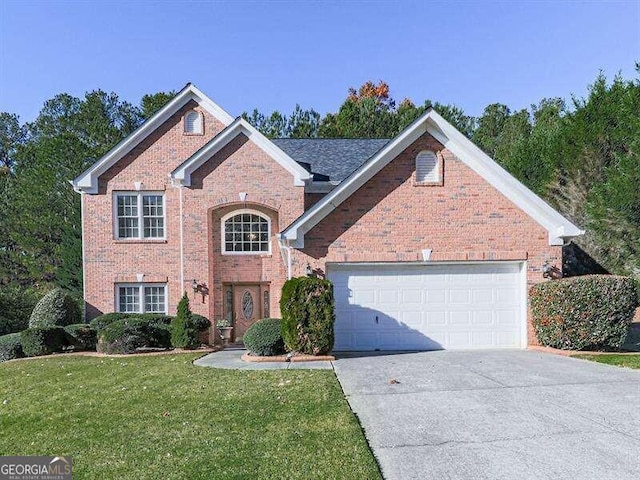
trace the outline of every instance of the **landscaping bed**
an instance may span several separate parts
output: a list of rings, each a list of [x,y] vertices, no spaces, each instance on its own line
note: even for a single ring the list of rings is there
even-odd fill
[[[201,354],[191,354],[126,356],[116,358],[58,355],[0,364],[0,430],[0,450],[5,455],[69,455],[73,457],[74,479],[105,479],[128,478],[145,479],[274,478],[307,479],[312,471],[315,478],[381,479],[376,462],[332,372],[315,370],[243,371],[198,368],[191,363]]]

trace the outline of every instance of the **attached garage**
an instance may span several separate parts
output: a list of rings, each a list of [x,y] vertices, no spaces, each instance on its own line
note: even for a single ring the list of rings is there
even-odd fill
[[[327,264],[328,278],[333,282],[336,302],[335,351],[414,350],[500,348],[523,348],[526,344],[526,276],[523,262],[480,262],[476,263],[435,264],[398,263],[390,264]]]

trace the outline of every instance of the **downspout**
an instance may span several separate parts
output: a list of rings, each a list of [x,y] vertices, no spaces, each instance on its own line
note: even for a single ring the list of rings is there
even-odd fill
[[[184,232],[183,209],[183,185],[178,185],[179,193],[179,200],[180,234],[180,266],[181,290],[179,293],[179,297],[181,297],[184,291],[185,287],[184,254]]]
[[[81,207],[81,245],[82,267],[82,273],[83,295],[83,319],[86,321],[87,310],[86,305],[86,272],[85,251],[85,247],[84,216],[84,202],[85,194],[79,190],[80,195]]]
[[[292,263],[291,248],[288,240],[283,237],[281,233],[277,235],[278,242],[280,249],[282,258],[284,263],[287,268],[287,279],[292,279]]]

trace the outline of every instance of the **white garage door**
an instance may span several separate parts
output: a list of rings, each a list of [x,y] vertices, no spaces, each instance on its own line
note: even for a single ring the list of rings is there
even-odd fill
[[[439,265],[389,264],[383,265],[331,264],[328,268],[328,277],[334,284],[336,304],[335,342],[334,350],[421,350],[444,349],[505,348],[524,347],[526,342],[525,299],[525,283],[522,263],[479,263]]]

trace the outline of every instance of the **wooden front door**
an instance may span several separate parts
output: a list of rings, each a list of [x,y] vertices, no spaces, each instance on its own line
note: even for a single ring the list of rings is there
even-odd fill
[[[233,302],[234,336],[237,341],[241,340],[244,334],[249,327],[259,319],[263,318],[262,303],[260,300],[260,285],[250,284],[237,284],[233,286]]]

